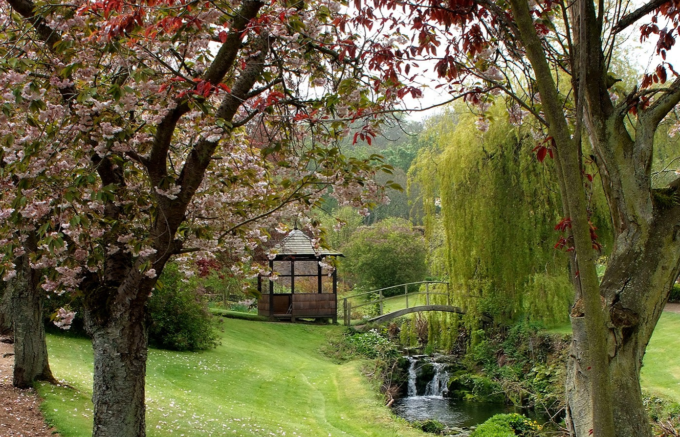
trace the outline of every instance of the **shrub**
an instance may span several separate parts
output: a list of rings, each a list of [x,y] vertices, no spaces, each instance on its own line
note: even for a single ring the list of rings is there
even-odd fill
[[[347,342],[353,347],[357,354],[358,354],[371,359],[380,358],[386,359],[390,358],[394,359],[400,354],[394,343],[374,329],[364,333],[359,333],[349,334],[347,337]]]
[[[355,357],[385,360],[391,362],[396,362],[400,358],[400,353],[396,345],[385,336],[374,329],[369,330],[368,332],[362,333],[351,328],[343,334],[329,334],[328,341],[322,348],[323,353],[339,362],[343,362]]]
[[[491,379],[480,375],[464,374],[452,377],[449,381],[449,398],[478,402],[504,402],[505,396],[500,385]]]
[[[411,425],[425,432],[429,433],[438,434],[442,434],[445,428],[445,426],[440,422],[436,420],[432,419],[428,419],[423,421],[414,421]]]
[[[149,312],[150,316],[149,337],[150,343],[159,347],[181,351],[188,350],[193,351],[210,349],[216,347],[219,343],[217,334],[214,329],[214,323],[206,303],[191,284],[183,282],[183,277],[176,264],[169,263],[165,268],[149,301]]]
[[[676,283],[675,283],[672,288],[670,293],[669,302],[671,302],[680,303],[680,284]]]
[[[499,414],[492,417],[477,428],[469,437],[508,437],[521,436],[530,437],[537,436],[539,431],[541,430],[541,426],[526,417],[519,414],[514,413],[512,414]]]
[[[410,222],[402,219],[387,219],[368,227],[359,228],[351,237],[349,241],[342,249],[346,257],[342,261],[342,266],[354,279],[358,285],[371,289],[384,288],[399,284],[420,281],[424,279],[427,273],[426,260],[427,249],[424,237],[414,229]],[[403,293],[403,289],[394,289],[384,292],[385,297],[396,293]]]

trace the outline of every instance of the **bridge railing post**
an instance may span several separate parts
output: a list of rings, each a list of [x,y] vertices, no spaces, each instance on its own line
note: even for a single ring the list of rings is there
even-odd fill
[[[409,308],[408,295],[408,287],[406,284],[404,287],[405,293],[406,299],[405,297],[406,306],[407,310]]]
[[[383,307],[383,293],[381,289],[379,292],[379,315],[382,315],[383,313],[384,308]]]
[[[426,303],[429,307],[430,303],[429,288],[429,283],[426,283]]]
[[[345,326],[349,326],[348,314],[347,309],[347,298],[344,298],[343,301],[343,321]]]

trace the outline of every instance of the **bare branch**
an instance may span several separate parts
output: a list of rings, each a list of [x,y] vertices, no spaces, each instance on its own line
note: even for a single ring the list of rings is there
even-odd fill
[[[613,35],[619,33],[646,15],[652,12],[661,6],[669,2],[671,0],[651,0],[650,2],[642,6],[636,10],[628,14],[621,18],[621,19],[612,30]]]
[[[667,88],[663,90],[664,94],[660,97],[646,110],[642,113],[641,117],[647,120],[651,123],[654,129],[663,119],[680,101],[680,78],[678,78]]]
[[[283,79],[279,77],[266,85],[252,90],[253,91],[250,91],[246,97],[248,99],[256,96],[267,90],[271,89],[275,85],[283,82]]]

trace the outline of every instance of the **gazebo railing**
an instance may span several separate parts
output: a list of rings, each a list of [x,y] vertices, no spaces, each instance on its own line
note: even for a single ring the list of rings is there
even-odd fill
[[[378,304],[378,315],[384,315],[384,302],[405,298],[405,308],[409,308],[409,297],[426,295],[426,305],[430,306],[430,300],[431,296],[446,296],[447,305],[450,305],[450,294],[448,289],[449,283],[444,281],[420,281],[410,283],[402,284],[354,294],[343,298],[343,319],[346,326],[350,325],[352,311],[362,307]],[[352,299],[365,296],[374,295],[377,293],[377,299],[371,299],[365,302],[358,304],[353,304]],[[430,291],[430,284],[446,284],[447,288],[446,292],[436,292]],[[392,289],[403,288],[404,292],[393,296],[385,297],[384,292]],[[417,291],[409,293],[408,288],[412,285],[422,285],[425,284],[425,291]]]

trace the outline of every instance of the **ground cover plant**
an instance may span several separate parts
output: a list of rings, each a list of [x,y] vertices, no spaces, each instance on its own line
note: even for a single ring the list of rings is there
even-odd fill
[[[424,435],[391,415],[360,371],[361,361],[351,361],[339,364],[319,352],[329,333],[343,330],[338,326],[276,324],[224,319],[224,331],[220,335],[222,345],[213,350],[197,353],[150,350],[147,384],[147,433],[151,436],[262,436],[266,435],[355,437],[362,436],[389,437],[396,436],[414,437]],[[56,426],[63,437],[78,437],[90,435],[92,362],[91,346],[87,340],[48,335],[48,343],[52,364],[71,388],[42,385],[40,392],[46,399],[43,408],[48,421]]]
[[[539,424],[519,414],[500,414],[494,416],[490,419],[478,427],[471,435],[471,437],[507,437],[522,436],[527,437],[538,436],[541,428]]]

